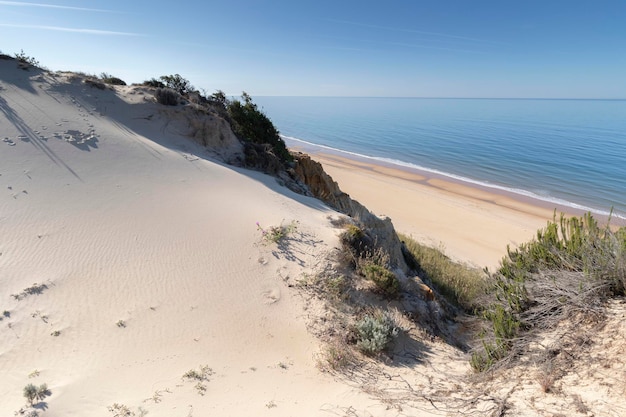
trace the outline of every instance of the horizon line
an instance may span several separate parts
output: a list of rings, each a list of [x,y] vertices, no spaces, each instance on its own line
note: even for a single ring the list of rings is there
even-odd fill
[[[343,98],[386,99],[444,99],[467,100],[542,100],[581,101],[585,100],[590,101],[626,101],[626,97],[622,98],[611,98],[593,97],[589,98],[579,97],[574,97],[570,98],[564,97],[478,97],[444,96],[373,96],[365,95],[361,96],[337,95],[255,95],[252,97],[272,97],[295,98]],[[237,97],[240,95],[229,95],[233,97]]]

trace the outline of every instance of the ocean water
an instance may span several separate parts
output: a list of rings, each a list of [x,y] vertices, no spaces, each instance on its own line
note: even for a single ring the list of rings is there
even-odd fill
[[[457,180],[510,192],[544,201],[605,215],[613,209],[613,216],[626,220],[626,100],[558,100],[488,99],[375,98],[301,97],[256,97],[255,101],[276,126],[288,145],[337,152],[410,168],[414,168],[444,175]]]

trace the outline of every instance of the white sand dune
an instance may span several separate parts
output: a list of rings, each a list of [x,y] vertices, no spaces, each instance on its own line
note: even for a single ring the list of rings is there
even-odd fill
[[[581,364],[558,382],[554,394],[540,391],[541,370],[526,363],[482,383],[468,382],[468,356],[422,330],[406,318],[405,336],[394,348],[392,361],[361,361],[362,367],[342,376],[320,372],[315,362],[321,342],[310,333],[327,313],[294,286],[298,281],[325,266],[338,244],[338,232],[329,219],[341,216],[318,201],[292,193],[268,176],[222,164],[242,151],[239,143],[220,119],[204,125],[179,107],[159,106],[142,87],[94,88],[75,75],[18,69],[15,60],[0,60],[0,376],[0,416],[10,416],[26,405],[21,391],[28,383],[47,384],[52,394],[36,405],[41,416],[113,416],[108,408],[116,404],[127,406],[131,415],[118,408],[117,416],[329,416],[498,415],[506,408],[509,415],[623,415],[624,371],[624,303],[614,302],[606,329],[581,359]],[[404,172],[372,177],[356,163],[321,157],[332,173],[349,185],[347,191],[376,210],[398,219],[400,230],[446,241],[455,257],[490,266],[501,247],[531,234],[551,212],[501,198],[430,181],[428,185],[407,183]],[[256,222],[265,228],[292,223],[297,227],[283,245],[265,244]],[[408,203],[420,207],[423,224],[413,229],[415,213],[400,206]],[[200,382],[182,378],[189,371],[203,372],[206,379]],[[201,130],[203,147],[191,139]],[[402,300],[388,304],[401,308]]]
[[[138,415],[140,406],[152,416],[259,415],[324,415],[347,407],[384,411],[385,406],[320,372],[314,364],[319,343],[307,332],[304,307],[289,284],[314,268],[337,243],[337,232],[327,218],[336,215],[316,200],[297,195],[278,185],[273,177],[228,167],[211,158],[213,154],[186,138],[189,126],[183,118],[161,115],[165,109],[134,87],[99,90],[69,76],[16,68],[15,61],[0,60],[0,177],[0,312],[6,311],[0,326],[0,415],[9,416],[23,406],[22,388],[29,383],[47,383],[53,395],[46,398],[47,416],[104,416],[113,403],[125,404]],[[267,227],[297,221],[297,229],[284,249],[263,243],[255,222]],[[182,381],[183,373],[205,364],[213,370],[202,396],[192,381]],[[220,148],[223,153],[236,152],[239,145],[230,142]],[[35,283],[40,285],[41,294],[20,294]]]

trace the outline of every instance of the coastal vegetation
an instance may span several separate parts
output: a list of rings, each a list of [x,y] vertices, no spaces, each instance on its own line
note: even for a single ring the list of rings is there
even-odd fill
[[[230,117],[232,126],[234,133],[246,141],[260,145],[269,145],[269,149],[281,162],[290,162],[294,159],[289,152],[284,141],[280,136],[278,131],[270,120],[258,107],[247,93],[243,92],[240,100],[235,99],[226,101],[225,106]]]
[[[30,382],[24,387],[23,391],[23,395],[29,403],[30,406],[34,406],[34,400],[43,401],[46,397],[52,395],[46,383],[36,386]]]
[[[363,352],[369,355],[376,355],[383,351],[388,345],[398,334],[398,329],[389,314],[379,310],[372,313],[368,314],[356,323],[356,329],[358,334],[357,347]]]
[[[207,390],[206,382],[210,382],[210,377],[216,373],[207,365],[200,365],[199,370],[191,369],[185,373],[182,377],[183,380],[195,381],[197,383],[194,387],[199,395],[204,396]]]
[[[233,131],[243,142],[245,147],[246,165],[250,167],[259,168],[276,174],[279,169],[284,169],[289,163],[293,162],[293,158],[280,134],[270,119],[253,101],[249,93],[243,92],[240,99],[228,99],[223,91],[219,90],[209,96],[200,92],[185,78],[178,74],[161,76],[158,80],[154,78],[144,81],[143,85],[156,88],[155,97],[158,103],[165,105],[174,106],[179,104],[181,98],[190,101],[208,110],[212,110],[227,118]]]
[[[607,301],[614,297],[623,296],[626,288],[626,228],[612,229],[610,224],[602,225],[589,213],[580,218],[560,216],[557,221],[556,217],[543,229],[538,231],[535,239],[514,249],[509,248],[497,271],[490,275],[492,301],[482,313],[490,326],[482,336],[482,348],[474,352],[471,363],[475,370],[484,371],[497,364],[513,360],[526,352],[541,332],[552,330],[558,326],[567,330],[568,339],[578,334],[582,324],[602,322],[605,316],[605,308]]]
[[[15,58],[21,63],[30,66],[39,67],[40,64],[38,60],[33,57],[28,55],[22,50],[21,49],[19,53],[15,53]]]
[[[126,82],[119,78],[111,75],[105,72],[104,72],[100,74],[100,78],[104,83],[112,85],[125,86],[127,85]]]
[[[445,255],[445,249],[421,244],[409,236],[400,233],[399,237],[416,262],[416,266],[422,279],[432,283],[434,289],[444,297],[449,302],[470,314],[478,312],[483,304],[488,287],[488,275],[482,270],[454,261]]]
[[[174,90],[170,88],[162,87],[164,88],[158,87],[155,92],[155,97],[158,103],[164,105],[170,106],[174,106],[178,105],[179,101],[179,94]]]
[[[195,91],[195,89],[187,79],[178,74],[172,75],[165,75],[160,77],[161,82],[167,87],[175,91],[182,96],[185,96]]]
[[[584,325],[601,324],[605,317],[606,303],[613,298],[623,296],[626,288],[626,228],[612,228],[610,224],[602,225],[589,213],[581,217],[567,217],[562,214],[557,220],[556,214],[544,229],[538,230],[535,238],[514,249],[509,247],[496,272],[477,270],[452,261],[439,249],[421,245],[405,235],[399,235],[419,266],[420,276],[449,302],[458,307],[480,324],[470,362],[473,369],[479,372],[514,365],[532,350],[540,338],[548,332],[559,328],[559,334],[564,336],[551,347],[551,351],[559,353],[564,345],[579,337]]]
[[[281,224],[277,226],[271,226],[267,228],[262,227],[259,222],[256,223],[257,227],[257,230],[261,233],[262,239],[265,243],[272,243],[277,244],[279,243],[297,230],[297,221],[292,221],[286,225],[281,222]]]

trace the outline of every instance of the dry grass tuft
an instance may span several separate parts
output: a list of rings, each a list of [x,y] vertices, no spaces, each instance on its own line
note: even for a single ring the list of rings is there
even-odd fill
[[[440,248],[434,248],[419,243],[407,235],[399,234],[398,236],[415,260],[420,270],[420,276],[424,281],[431,282],[435,289],[440,293],[451,303],[468,312],[473,312],[479,309],[483,305],[489,286],[489,279],[485,272],[451,260]]]

